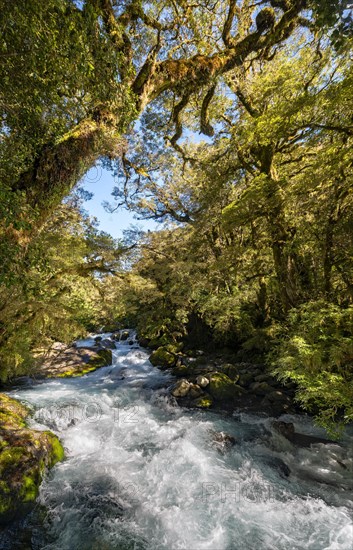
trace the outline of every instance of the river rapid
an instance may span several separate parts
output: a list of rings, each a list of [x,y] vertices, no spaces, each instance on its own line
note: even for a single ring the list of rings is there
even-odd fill
[[[297,448],[271,428],[271,418],[239,411],[232,414],[184,409],[178,406],[167,390],[174,378],[149,364],[147,352],[135,343],[119,342],[113,353],[113,364],[81,378],[55,379],[12,390],[9,395],[29,404],[34,413],[31,423],[34,428],[55,430],[66,449],[66,460],[55,466],[42,484],[37,506],[25,521],[5,531],[0,537],[0,549],[92,550],[351,550],[353,546],[352,529],[353,498],[352,467],[353,430],[348,428],[339,444],[316,444],[308,448]],[[280,418],[294,423],[297,432],[325,436],[322,431],[314,427],[308,416],[287,416]],[[236,438],[235,445],[229,448],[214,440],[215,432],[224,432]],[[78,344],[93,345],[92,338]]]

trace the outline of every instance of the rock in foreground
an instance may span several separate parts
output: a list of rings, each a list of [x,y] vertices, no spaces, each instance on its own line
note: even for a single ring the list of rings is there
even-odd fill
[[[25,406],[5,394],[0,394],[0,524],[6,523],[21,513],[26,512],[37,497],[40,484],[46,471],[64,458],[64,450],[58,438],[50,431],[40,431],[29,429],[26,423],[29,411]]]

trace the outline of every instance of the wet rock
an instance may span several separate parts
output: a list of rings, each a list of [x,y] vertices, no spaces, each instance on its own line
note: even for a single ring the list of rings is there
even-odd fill
[[[134,341],[133,340],[129,340],[128,343],[128,345],[132,346],[133,344],[134,346]]]
[[[191,387],[192,386],[189,381],[185,379],[181,379],[172,386],[171,390],[171,394],[175,397],[184,397],[188,394]]]
[[[177,363],[177,364],[172,370],[173,375],[179,377],[185,377],[189,375],[190,375],[190,369],[185,365],[183,365],[178,362]]]
[[[315,436],[303,434],[295,432],[294,424],[281,421],[272,421],[272,426],[275,430],[292,443],[301,447],[309,447],[313,444],[321,443],[324,444],[332,444],[337,445],[339,444],[335,441]]]
[[[214,373],[209,376],[210,384],[209,382],[208,391],[213,398],[217,401],[222,402],[227,402],[232,401],[236,398],[244,394],[245,390],[239,386],[234,383],[228,376],[222,373]]]
[[[121,332],[120,339],[121,341],[125,341],[129,338],[130,334],[131,333],[127,330],[125,330]]]
[[[202,375],[198,375],[196,379],[196,382],[201,388],[205,388],[209,383],[209,379]]]
[[[4,394],[0,394],[0,415],[1,419],[0,438],[0,524],[7,523],[17,515],[28,510],[37,497],[40,484],[46,471],[64,458],[64,450],[58,438],[50,431],[40,431],[29,429],[26,423],[29,412],[27,408],[17,401]]]
[[[191,398],[196,398],[200,397],[204,393],[202,389],[199,385],[191,383],[189,387],[189,394]]]
[[[101,339],[101,341],[99,343],[101,347],[109,349],[116,349],[116,345],[115,342],[108,338],[104,338],[106,339]]]
[[[142,338],[138,338],[138,342],[141,347],[145,348],[149,347],[149,343],[150,341],[146,338],[140,337]]]
[[[239,370],[239,369],[236,365],[230,364],[226,364],[222,366],[220,370],[225,374],[232,380],[237,383],[240,377]]]
[[[293,403],[290,397],[286,395],[283,391],[279,390],[274,390],[266,395],[261,403],[268,408],[269,406],[275,416],[280,415],[289,412],[293,410]]]
[[[172,353],[165,347],[159,347],[157,350],[153,351],[149,359],[152,365],[155,366],[167,368],[173,367],[176,363],[177,357]]]
[[[213,403],[213,400],[211,396],[210,395],[206,395],[196,399],[193,403],[193,405],[198,408],[202,408],[207,409],[211,407]]]
[[[221,454],[223,454],[228,451],[235,445],[236,441],[236,439],[232,436],[222,431],[222,432],[212,432],[213,447],[217,449]]]
[[[287,478],[291,475],[291,471],[287,464],[281,459],[277,457],[262,456],[261,458],[261,462],[276,470],[279,475],[283,478]]]
[[[289,440],[291,441],[293,440],[295,431],[293,422],[291,423],[280,421],[275,421],[271,424],[274,429],[284,437]]]

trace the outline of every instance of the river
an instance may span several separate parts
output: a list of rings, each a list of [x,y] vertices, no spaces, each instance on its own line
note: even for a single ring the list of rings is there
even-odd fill
[[[10,395],[28,403],[35,412],[30,424],[39,429],[50,428],[60,436],[66,449],[66,460],[55,466],[42,484],[37,507],[24,523],[4,533],[0,541],[0,548],[60,550],[320,550],[351,550],[353,498],[352,473],[353,430],[347,430],[339,444],[317,444],[309,448],[296,448],[271,428],[271,419],[261,415],[190,410],[178,407],[165,388],[174,380],[169,374],[150,365],[147,352],[136,345],[120,342],[113,352],[113,364],[81,378],[55,379],[11,390]],[[297,431],[308,434],[324,435],[307,416],[283,416],[283,420],[294,422]],[[222,431],[234,437],[236,444],[227,450],[214,441],[214,433]],[[79,345],[92,344],[93,340],[88,339]]]

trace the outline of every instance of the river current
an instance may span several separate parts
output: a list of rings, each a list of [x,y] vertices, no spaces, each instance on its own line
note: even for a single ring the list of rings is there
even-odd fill
[[[24,523],[6,531],[0,538],[0,549],[90,550],[353,550],[352,522],[353,506],[352,458],[353,430],[348,428],[339,444],[315,444],[308,448],[295,447],[271,428],[271,418],[239,411],[232,414],[207,411],[196,411],[179,407],[166,389],[174,380],[168,373],[162,372],[149,363],[147,352],[135,343],[119,342],[113,353],[113,364],[81,378],[55,379],[12,390],[9,395],[27,403],[35,411],[30,425],[39,429],[51,429],[60,436],[66,451],[66,459],[49,473],[41,487],[37,507]],[[287,416],[280,418],[294,423],[297,432],[325,436],[307,416]],[[215,441],[215,433],[224,432],[236,438],[235,445],[229,448]],[[92,338],[78,344],[93,345]]]

